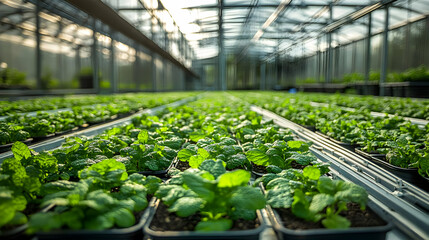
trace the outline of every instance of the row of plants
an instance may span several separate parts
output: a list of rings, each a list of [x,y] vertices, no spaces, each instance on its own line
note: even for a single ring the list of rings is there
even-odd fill
[[[289,184],[295,207],[314,213],[313,205],[319,202],[317,213],[319,217],[311,219],[293,210],[296,217],[311,222],[330,222],[321,227],[330,228],[346,228],[350,226],[339,214],[347,212],[348,202],[356,202],[364,210],[368,194],[360,186],[333,179],[331,189],[315,191],[319,181],[328,181],[325,177],[329,170],[328,165],[320,163],[309,151],[310,143],[295,139],[290,131],[279,127],[250,111],[249,106],[219,94],[215,94],[210,97],[175,109],[171,109],[157,116],[144,115],[133,119],[132,124],[111,129],[93,138],[71,138],[61,147],[52,151],[36,153],[28,149],[27,145],[17,142],[12,149],[15,157],[4,160],[0,171],[2,192],[0,210],[6,216],[0,224],[2,232],[28,221],[27,233],[41,234],[48,232],[59,234],[72,230],[87,229],[100,230],[114,228],[126,228],[146,220],[145,232],[156,237],[163,235],[163,231],[185,231],[212,232],[231,230],[262,229],[263,221],[257,211],[273,201],[269,192],[264,195],[257,185],[250,187],[251,171],[256,165],[265,167],[265,172],[272,172],[263,177],[263,182],[276,181],[274,176],[284,176],[286,171],[293,171],[296,177],[284,180],[278,187],[286,188]],[[155,176],[144,176],[138,173],[150,174],[169,169],[168,180],[163,182]],[[159,200],[149,210],[150,216],[141,213],[152,194]],[[49,206],[50,210],[33,214],[29,210]],[[276,195],[277,202],[283,201],[281,195]],[[291,209],[285,205],[280,208]],[[291,201],[285,196],[284,201]]]
[[[326,103],[335,106],[339,106],[372,111],[374,112],[387,113],[406,117],[410,117],[429,120],[429,100],[392,97],[363,96],[357,95],[332,94],[322,93],[303,93],[291,94],[287,93],[271,92],[272,98],[287,100],[291,101],[308,102]],[[252,92],[252,95],[266,95],[266,93],[256,92]]]
[[[43,97],[25,100],[7,101],[6,100],[0,101],[0,116],[12,115],[18,113],[23,113],[48,110],[53,110],[65,108],[71,108],[79,106],[87,106],[91,105],[115,103],[125,105],[134,110],[144,107],[154,107],[158,105],[160,100],[166,98],[170,99],[174,98],[178,99],[186,95],[192,95],[192,93],[128,93],[124,94],[104,95],[68,95],[61,97]]]
[[[277,98],[267,94],[267,95],[260,94],[256,97],[252,98],[246,95],[246,100],[272,111],[294,122],[320,132],[324,134],[328,137],[339,141],[353,150],[356,147],[360,147],[362,151],[371,154],[375,153],[382,154],[381,160],[401,168],[407,168],[416,169],[421,176],[425,177],[429,177],[429,125],[422,129],[409,121],[397,116],[392,116],[376,117],[372,116],[368,110],[359,109],[355,111],[347,111],[332,105],[327,107],[321,106],[313,106],[307,101],[300,101],[298,97],[294,100]],[[237,93],[238,96],[244,96]]]
[[[53,134],[61,134],[68,131],[75,130],[79,127],[85,127],[89,125],[103,122],[126,115],[143,108],[150,108],[168,103],[184,97],[193,95],[189,93],[176,93],[169,95],[145,95],[135,96],[129,100],[118,100],[102,105],[101,104],[86,106],[75,106],[70,110],[49,113],[45,112],[39,112],[35,115],[23,115],[19,114],[11,115],[0,123],[0,145],[5,145],[10,144],[16,141],[24,141],[31,138],[44,138]]]
[[[429,82],[429,71],[426,66],[422,65],[415,68],[410,68],[402,72],[392,72],[387,74],[386,81],[389,82]],[[365,83],[365,78],[364,74],[357,72],[351,72],[353,73],[345,74],[341,78],[337,79],[333,79],[334,83]],[[379,82],[380,78],[380,71],[371,71],[369,75],[369,82]],[[312,84],[317,83],[316,78],[307,78],[305,79],[300,79],[296,80],[296,84]],[[320,82],[325,82],[322,78]]]

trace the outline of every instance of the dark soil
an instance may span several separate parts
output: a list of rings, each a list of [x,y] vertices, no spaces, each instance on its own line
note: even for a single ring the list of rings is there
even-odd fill
[[[292,161],[291,164],[292,168],[295,169],[303,169],[309,165],[302,165],[296,162],[297,161]]]
[[[160,203],[150,225],[150,229],[157,231],[194,231],[196,225],[200,222],[202,218],[200,214],[190,215],[192,216],[182,218],[173,213],[170,213],[167,206],[161,202]],[[243,220],[242,219],[234,221],[233,226],[230,230],[244,230],[253,229],[257,228],[260,224],[258,219],[252,220]]]
[[[264,166],[257,165],[253,163],[252,164],[252,171],[257,172],[255,173],[266,174],[267,172],[266,167]],[[302,165],[294,161],[291,163],[291,167],[294,169],[303,169],[307,166],[306,165]]]
[[[360,206],[355,203],[347,203],[348,211],[343,211],[340,215],[347,218],[351,223],[351,227],[362,227],[381,226],[386,225],[386,222],[376,215],[371,209],[367,208],[364,211],[360,210]],[[317,222],[306,221],[293,215],[291,209],[283,209],[275,209],[278,213],[282,221],[284,227],[289,229],[296,230],[313,229],[324,228],[321,221]]]
[[[254,171],[254,172],[263,174],[267,173],[266,167],[265,166],[257,165],[253,163],[252,164],[252,171]]]
[[[176,168],[181,171],[185,171],[185,170],[190,168],[189,164],[188,162],[184,162],[179,160],[180,161],[177,161],[175,168]]]

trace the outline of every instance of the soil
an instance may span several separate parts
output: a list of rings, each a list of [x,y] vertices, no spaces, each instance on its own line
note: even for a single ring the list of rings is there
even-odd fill
[[[176,168],[181,171],[185,171],[185,170],[190,168],[189,164],[188,162],[184,162],[179,160],[180,161],[177,161],[175,168]]]
[[[255,173],[266,174],[267,172],[266,167],[264,166],[257,165],[252,163],[252,171],[257,172]],[[302,165],[298,163],[295,161],[294,160],[291,164],[291,167],[294,169],[303,169],[307,166],[306,165]]]
[[[267,173],[266,167],[265,166],[257,165],[253,163],[252,164],[252,171],[254,171],[254,172],[263,174]]]
[[[150,225],[150,229],[157,231],[194,231],[196,224],[200,222],[202,218],[200,214],[195,214],[188,217],[179,217],[175,214],[168,211],[168,207],[164,204],[160,202]],[[241,219],[234,221],[233,226],[230,230],[246,230],[253,229],[257,228],[260,224],[258,219],[252,220],[244,220]]]
[[[348,211],[343,211],[340,215],[347,218],[351,223],[351,227],[362,227],[381,226],[386,225],[386,222],[376,215],[371,209],[367,208],[363,212],[360,208],[359,204],[353,203],[347,203]],[[282,221],[284,227],[294,230],[298,230],[313,229],[324,228],[321,221],[317,222],[306,221],[293,215],[291,209],[283,209],[275,209],[278,213]]]

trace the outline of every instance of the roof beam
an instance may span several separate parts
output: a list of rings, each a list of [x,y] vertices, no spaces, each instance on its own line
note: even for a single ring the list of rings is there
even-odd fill
[[[235,5],[224,5],[223,8],[224,9],[247,8],[277,8],[279,4],[259,4],[256,6],[254,6],[246,4],[237,4]],[[299,3],[293,4],[295,3],[292,3],[288,5],[293,8],[297,8],[318,7],[324,7],[330,5],[328,4],[307,4],[303,3],[303,4]],[[207,5],[203,6],[197,6],[182,8],[185,9],[217,9],[219,5]],[[368,6],[365,4],[336,4],[333,6],[338,7],[349,7],[354,8],[359,7],[363,7]]]
[[[163,49],[150,39],[123,18],[113,9],[101,1],[97,0],[88,0],[84,1],[76,0],[68,0],[66,1],[93,17],[98,19],[113,29],[123,34],[129,38],[146,47],[152,51],[167,59],[174,64],[180,67],[188,73],[195,77],[199,76],[196,74],[175,58],[169,53]]]

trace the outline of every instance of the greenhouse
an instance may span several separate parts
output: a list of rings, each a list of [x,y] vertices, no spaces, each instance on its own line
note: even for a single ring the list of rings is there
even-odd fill
[[[429,0],[115,0],[0,0],[0,239],[64,240],[73,239],[131,239],[135,240],[244,239],[266,240],[307,239],[387,239],[429,239]]]

